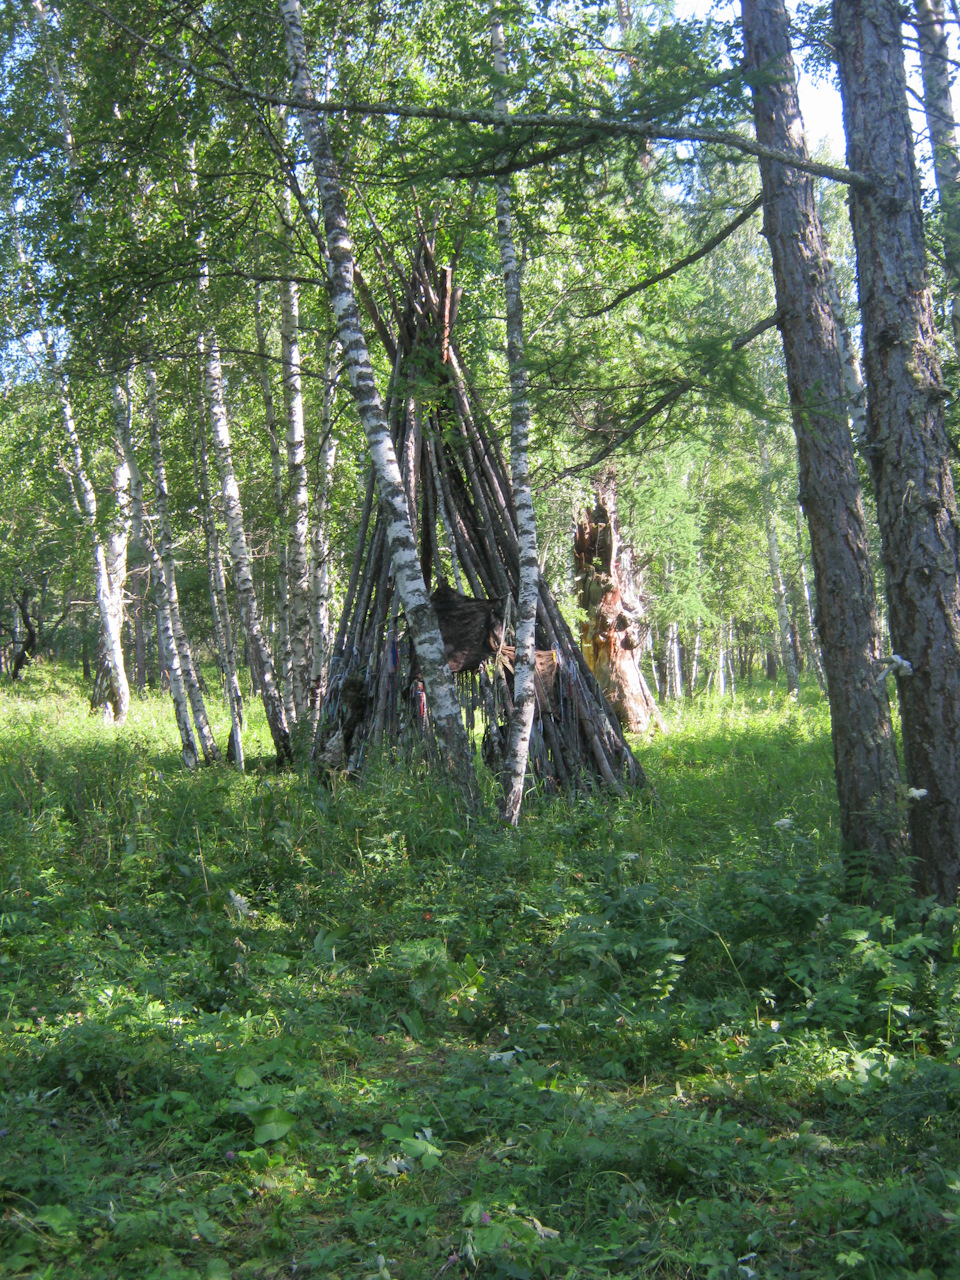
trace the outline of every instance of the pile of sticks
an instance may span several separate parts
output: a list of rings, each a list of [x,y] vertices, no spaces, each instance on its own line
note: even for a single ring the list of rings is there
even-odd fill
[[[438,270],[433,255],[434,237],[423,231],[400,297],[394,278],[386,290],[395,323],[389,328],[362,276],[357,281],[360,296],[394,367],[385,404],[405,484],[412,528],[419,544],[421,570],[428,590],[437,583],[432,597],[451,670],[457,672],[468,730],[484,724],[483,753],[494,770],[502,760],[512,702],[511,619],[517,606],[519,553],[510,475],[497,436],[463,367],[453,331],[461,291],[454,288],[452,265]],[[391,571],[385,521],[377,505],[372,470],[369,475],[356,550],[326,680],[313,756],[323,769],[359,771],[370,750],[385,742],[417,741],[428,733],[429,715],[418,674],[417,657],[405,633]],[[601,786],[619,794],[646,779],[547,584],[541,579],[537,612],[537,712],[530,748],[530,770],[547,788],[569,791]]]

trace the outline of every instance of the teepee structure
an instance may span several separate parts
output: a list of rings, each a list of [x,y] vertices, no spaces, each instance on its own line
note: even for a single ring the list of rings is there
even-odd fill
[[[359,273],[355,277],[358,293],[394,368],[385,404],[406,492],[411,528],[419,548],[420,568],[434,606],[451,671],[457,676],[468,731],[482,734],[483,757],[494,771],[501,767],[512,700],[512,625],[518,593],[519,550],[510,474],[496,436],[462,362],[454,331],[461,291],[454,286],[454,266],[438,268],[434,258],[435,236],[423,230],[408,274],[385,290],[392,313],[389,325]],[[371,468],[353,564],[327,675],[313,754],[321,770],[360,770],[370,751],[384,744],[430,740],[430,716],[415,650],[407,634],[391,570],[386,521],[378,507]],[[537,711],[530,745],[529,772],[547,788],[569,791],[599,787],[618,793],[645,784],[645,776],[547,584],[541,578],[537,608]]]

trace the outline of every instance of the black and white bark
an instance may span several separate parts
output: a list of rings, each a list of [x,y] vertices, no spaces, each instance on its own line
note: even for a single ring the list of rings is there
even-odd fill
[[[205,425],[202,418],[195,419],[194,450],[195,478],[201,506],[201,521],[204,534],[207,560],[209,597],[223,680],[231,718],[231,734],[227,757],[243,773],[244,765],[242,733],[244,720],[243,701],[237,670],[236,655],[217,520],[211,496]]]
[[[512,228],[512,207],[510,183],[508,179],[496,183],[496,221],[506,308],[507,356],[511,395],[511,471],[517,539],[519,543],[519,582],[515,628],[514,710],[511,716],[503,772],[503,818],[516,826],[523,795],[531,730],[536,706],[536,627],[539,586],[539,565],[536,524],[530,480],[529,456],[530,416],[527,373],[525,364],[521,275]],[[494,10],[491,20],[491,44],[496,84],[494,93],[496,110],[506,115],[507,100],[500,84],[507,74],[503,27],[498,11]]]
[[[289,602],[288,549],[285,535],[286,511],[284,472],[279,440],[278,421],[274,401],[266,332],[263,319],[262,288],[258,281],[255,290],[254,317],[258,351],[258,362],[264,410],[264,420],[267,433],[274,485],[275,519],[274,535],[276,539],[278,572],[276,623],[276,644],[277,672],[288,724],[296,723],[296,710],[293,693],[293,658],[289,632]]]
[[[279,761],[286,762],[291,756],[289,729],[272,655],[264,634],[261,613],[254,586],[251,560],[245,534],[240,491],[233,462],[230,430],[225,401],[219,347],[215,333],[210,329],[199,341],[204,373],[204,399],[220,478],[222,505],[233,570],[233,575],[242,621],[252,653],[253,664],[260,675],[259,684],[268,724]]]
[[[280,282],[281,312],[281,350],[286,446],[286,566],[287,574],[287,632],[291,658],[291,690],[295,716],[298,720],[307,712],[311,669],[309,493],[307,480],[304,409],[302,389],[299,329],[299,289],[295,280],[289,277]],[[290,188],[284,186],[280,210],[281,230],[289,263],[293,262],[293,211]]]
[[[850,425],[855,419],[860,396],[853,344],[843,338],[842,314],[810,176],[765,159],[761,164],[766,238],[770,246],[798,457],[800,497],[809,526],[817,603],[818,627],[827,682],[842,833],[848,849],[869,851],[874,872],[880,880],[895,870],[903,845],[897,805],[899,772],[886,691],[879,679],[881,650],[878,615],[864,511]],[[745,44],[753,91],[757,135],[767,146],[807,156],[783,0],[742,0]]]
[[[190,644],[180,615],[165,463],[163,454],[159,405],[155,370],[148,364],[145,369],[147,396],[147,415],[150,439],[157,531],[159,535],[159,562],[156,567],[166,601],[174,647],[205,763],[219,762],[221,756],[210,726]]]
[[[333,412],[339,376],[338,342],[331,337],[324,342],[323,357],[324,379],[320,439],[316,481],[312,494],[311,546],[310,567],[311,605],[310,621],[311,632],[310,715],[315,731],[323,690],[324,675],[329,660],[332,641],[331,602],[333,586],[330,561],[331,549],[327,524],[337,453],[337,439],[333,432]]]
[[[389,426],[378,391],[354,293],[354,254],[339,173],[321,116],[313,108],[315,97],[305,46],[299,0],[280,0],[279,8],[284,31],[294,97],[299,104],[297,114],[316,177],[323,213],[329,296],[337,324],[344,362],[374,466],[381,505],[387,520],[386,534],[396,583],[420,665],[434,732],[444,766],[473,802],[477,795],[471,748],[463,724],[459,698],[445,656],[442,636],[420,569],[417,545],[411,533],[406,493]]]
[[[902,39],[902,12],[897,0],[833,0],[833,22],[849,160],[871,175],[872,185],[851,190],[850,208],[856,249],[868,407],[866,449],[874,482],[886,580],[891,640],[896,653],[911,840],[919,886],[946,902],[955,902],[960,881],[960,535],[944,418],[945,389],[938,360],[932,302],[927,282],[922,199],[907,99]]]
[[[161,672],[164,668],[164,656],[169,675],[171,698],[181,742],[181,757],[188,770],[195,769],[200,758],[191,722],[189,706],[170,613],[170,602],[161,558],[149,529],[144,506],[142,479],[134,448],[129,400],[124,390],[115,383],[113,392],[115,421],[118,439],[126,461],[130,477],[131,511],[131,534],[134,541],[142,543],[148,554],[151,580],[154,586],[157,615],[158,639],[161,650]]]

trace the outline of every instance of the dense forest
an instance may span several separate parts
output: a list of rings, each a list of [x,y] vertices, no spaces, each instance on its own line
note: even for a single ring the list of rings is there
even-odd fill
[[[960,359],[960,155],[952,94],[960,14],[937,0],[743,1],[680,19],[669,2],[279,0],[273,5],[13,0],[2,8],[0,569],[0,1276],[81,1277],[833,1277],[960,1277],[960,533],[954,487]],[[840,89],[846,156],[808,146],[798,95],[819,83]]]

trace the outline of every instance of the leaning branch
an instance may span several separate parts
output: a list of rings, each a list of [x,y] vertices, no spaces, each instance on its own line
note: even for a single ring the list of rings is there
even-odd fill
[[[598,136],[635,138],[639,141],[667,141],[704,144],[724,147],[857,188],[870,189],[874,182],[867,174],[818,162],[765,146],[733,130],[664,125],[656,122],[567,113],[516,113],[505,117],[490,109],[457,107],[446,105],[424,106],[403,103],[310,101],[297,96],[264,93],[203,70],[193,62],[148,39],[102,6],[91,3],[88,8],[102,16],[153,55],[230,94],[250,103],[332,115],[341,114],[423,120],[478,126],[491,129],[522,129],[534,132],[545,130],[583,130]]]
[[[586,319],[595,318],[608,313],[633,296],[671,277],[686,267],[693,264],[709,254],[752,217],[762,204],[762,194],[758,194],[742,211],[739,215],[694,251],[660,271],[623,290],[610,301],[602,306],[593,310],[581,313],[580,318]]]

